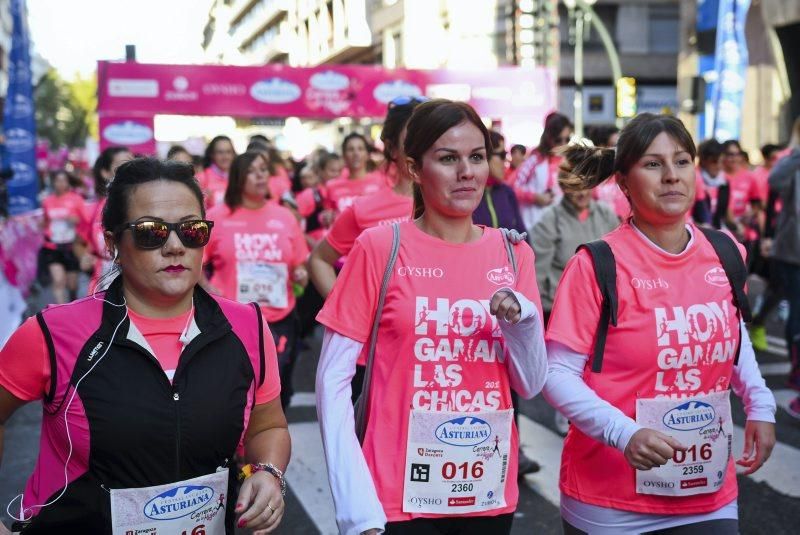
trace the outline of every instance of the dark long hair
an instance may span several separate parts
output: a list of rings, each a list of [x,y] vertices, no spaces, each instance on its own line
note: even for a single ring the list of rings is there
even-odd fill
[[[243,192],[249,168],[256,158],[262,158],[265,162],[269,161],[263,152],[254,150],[247,151],[235,157],[230,168],[228,182],[224,197],[224,203],[233,211],[243,204]]]
[[[93,166],[92,170],[94,182],[94,187],[96,198],[102,198],[106,196],[107,186],[107,180],[102,173],[104,171],[110,172],[114,157],[121,152],[128,152],[129,148],[122,146],[109,146],[100,153]]]
[[[444,99],[435,99],[421,104],[417,106],[407,124],[407,131],[404,146],[406,157],[412,159],[418,168],[421,168],[423,155],[448,130],[465,122],[475,125],[483,134],[487,157],[492,151],[492,144],[489,132],[480,117],[470,105],[462,102],[456,102]],[[425,211],[424,201],[420,187],[415,183],[413,187],[413,196],[414,202],[413,217],[418,219]]]
[[[540,138],[539,144],[535,150],[544,155],[548,155],[557,145],[557,139],[560,133],[566,128],[574,129],[574,126],[568,117],[558,112],[552,112],[546,117],[545,121],[544,130]]]
[[[226,141],[230,143],[233,148],[233,143],[229,137],[224,135],[218,135],[213,138],[206,147],[203,158],[203,167],[207,168],[211,166],[213,162],[213,154],[216,147],[216,144],[222,141]],[[235,150],[234,153],[235,156]]]

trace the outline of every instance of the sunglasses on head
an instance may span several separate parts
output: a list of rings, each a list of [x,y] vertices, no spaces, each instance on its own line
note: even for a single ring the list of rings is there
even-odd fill
[[[157,249],[163,246],[167,241],[171,232],[175,231],[182,244],[188,248],[197,248],[205,246],[209,240],[213,222],[206,220],[191,220],[174,223],[168,223],[161,221],[146,220],[126,223],[117,228],[117,234],[129,229],[132,233],[133,241],[136,247],[142,249]]]
[[[404,106],[413,103],[419,104],[430,100],[428,97],[420,95],[421,96],[402,96],[396,97],[389,102],[389,109],[398,106]]]

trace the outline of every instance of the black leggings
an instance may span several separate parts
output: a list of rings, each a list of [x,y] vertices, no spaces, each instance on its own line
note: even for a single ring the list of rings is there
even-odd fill
[[[712,520],[683,525],[656,531],[647,532],[643,535],[739,535],[739,525],[737,519],[717,519]],[[562,518],[563,531],[565,535],[587,535],[587,533],[571,525]]]
[[[392,522],[386,523],[384,535],[506,535],[510,533],[513,520],[513,513],[494,516],[427,518],[419,518],[408,521]]]

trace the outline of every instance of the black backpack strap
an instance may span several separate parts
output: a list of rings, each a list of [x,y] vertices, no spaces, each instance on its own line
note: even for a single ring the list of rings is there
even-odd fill
[[[592,365],[592,371],[596,373],[600,372],[602,368],[602,363],[609,325],[617,326],[618,297],[617,293],[615,257],[609,245],[603,240],[596,240],[581,245],[577,249],[585,248],[592,258],[597,283],[602,295],[601,313],[597,328]]]
[[[718,257],[732,289],[734,304],[738,311],[742,320],[746,323],[752,322],[752,315],[745,289],[748,272],[743,259],[733,239],[725,233],[717,230],[702,227],[698,227],[711,244]],[[741,325],[739,325],[740,337],[734,362],[734,366],[738,364],[741,345]]]

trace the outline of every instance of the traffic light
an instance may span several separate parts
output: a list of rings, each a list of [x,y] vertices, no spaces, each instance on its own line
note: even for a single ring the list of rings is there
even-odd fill
[[[635,117],[637,109],[637,97],[636,80],[632,77],[622,77],[616,81],[616,113],[618,117],[625,118]]]

